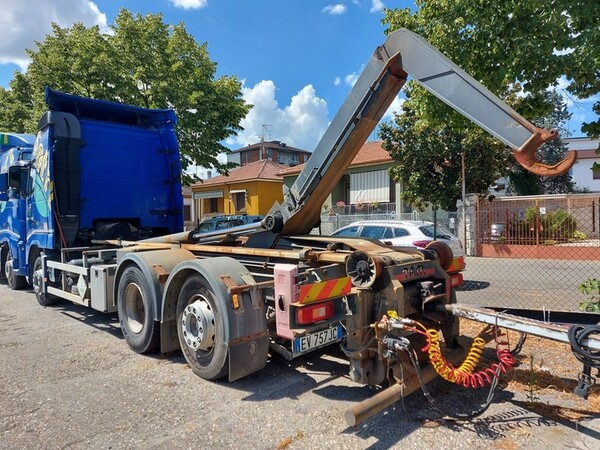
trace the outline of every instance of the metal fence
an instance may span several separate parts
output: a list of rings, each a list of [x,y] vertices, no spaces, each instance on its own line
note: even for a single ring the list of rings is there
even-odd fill
[[[510,197],[488,201],[474,196],[469,198],[464,209],[460,206],[458,212],[432,211],[422,213],[396,214],[391,208],[383,213],[370,212],[362,214],[349,210],[342,214],[327,212],[322,215],[320,233],[327,235],[357,220],[418,220],[435,221],[460,237],[465,247],[467,267],[463,274],[466,282],[457,291],[458,302],[488,306],[555,311],[578,311],[595,300],[588,294],[579,291],[579,287],[593,279],[600,279],[600,196],[596,194],[571,194],[547,196]]]
[[[490,306],[559,311],[578,311],[593,300],[590,295],[580,292],[579,287],[590,280],[600,278],[600,235],[599,231],[600,197],[596,194],[566,194],[546,196],[506,197],[490,201],[472,197],[467,201],[464,214],[461,207],[457,216],[459,233],[465,244],[467,255],[467,268],[464,274],[465,282],[458,292],[459,301]]]

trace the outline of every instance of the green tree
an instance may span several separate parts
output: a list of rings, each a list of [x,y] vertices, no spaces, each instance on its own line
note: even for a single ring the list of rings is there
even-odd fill
[[[526,2],[506,0],[492,4],[478,0],[416,0],[417,10],[404,9],[386,10],[383,22],[389,26],[388,32],[404,27],[417,32],[529,120],[549,116],[555,107],[546,94],[547,88],[556,87],[560,78],[564,76],[568,83],[567,92],[582,98],[588,98],[600,92],[600,30],[595,19],[600,16],[600,3],[595,0],[533,0]],[[476,126],[469,123],[423,89],[409,82],[406,88],[407,99],[403,107],[413,115],[407,118],[397,117],[394,123],[382,128],[384,146],[399,163],[392,174],[403,183],[405,200],[416,199],[437,205],[452,204],[460,167],[458,157],[464,150],[467,168],[467,189],[472,192],[484,192],[497,176],[507,175],[509,152],[494,140],[487,139]],[[424,165],[411,165],[402,160],[410,152],[409,145],[414,147]],[[585,125],[583,130],[592,133],[600,132],[599,120]],[[436,161],[432,172],[426,161]],[[595,110],[600,114],[600,103],[595,103]],[[438,136],[445,136],[450,140],[441,140]],[[440,152],[445,155],[440,162]],[[412,133],[407,130],[416,127]],[[439,192],[429,192],[437,188]]]
[[[557,86],[558,79],[564,76],[568,84],[566,91],[582,99],[589,98],[600,92],[600,29],[596,20],[600,15],[600,2],[593,0],[532,0],[525,2],[514,0],[504,0],[493,4],[479,0],[416,0],[417,10],[413,12],[409,9],[387,10],[383,22],[389,26],[389,31],[404,27],[419,33],[497,95],[508,97],[518,84],[528,96],[517,98],[520,113],[529,118],[544,117],[553,106],[539,97],[548,86]],[[586,125],[586,129],[600,127],[600,118]],[[600,114],[600,101],[596,101],[595,110]]]
[[[22,132],[30,130],[31,114],[33,107],[33,101],[30,92],[29,81],[27,77],[18,71],[15,71],[14,78],[10,81],[8,90],[0,86],[0,130]]]
[[[135,15],[125,9],[121,9],[109,34],[102,34],[97,26],[87,28],[80,23],[65,29],[53,23],[53,32],[42,42],[36,42],[37,50],[27,50],[32,61],[24,75],[16,73],[8,90],[0,88],[0,99],[4,107],[0,111],[0,125],[5,129],[17,132],[34,132],[39,118],[45,107],[43,95],[45,85],[67,93],[152,108],[173,108],[178,116],[177,130],[184,168],[192,164],[215,167],[221,172],[226,172],[233,165],[218,163],[217,155],[228,150],[221,142],[241,129],[239,123],[251,107],[244,102],[241,95],[241,84],[235,76],[215,77],[217,65],[209,57],[206,43],[199,45],[181,23],[176,25],[165,24],[161,14]]]
[[[390,175],[397,181],[402,181],[402,198],[420,209],[430,204],[446,210],[455,210],[456,200],[461,198],[461,181],[462,153],[464,152],[465,166],[469,168],[466,187],[468,192],[485,192],[491,183],[502,175],[498,168],[508,166],[508,154],[503,146],[481,129],[455,127],[448,125],[437,125],[419,116],[418,112],[412,109],[413,102],[407,100],[403,106],[403,114],[396,116],[395,123],[385,123],[381,125],[379,134],[382,139],[382,144],[395,161],[395,165],[390,171]]]

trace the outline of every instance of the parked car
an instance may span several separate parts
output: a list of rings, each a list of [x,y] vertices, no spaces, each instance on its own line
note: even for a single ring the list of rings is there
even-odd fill
[[[492,223],[491,226],[490,241],[494,242],[498,242],[506,239],[506,224],[504,223]]]
[[[203,233],[225,229],[242,225],[261,221],[264,216],[254,215],[225,215],[221,216],[216,216],[203,219],[194,233]]]
[[[437,226],[435,230],[432,222],[421,221],[395,220],[386,220],[384,221],[358,221],[341,228],[332,234],[332,236],[345,237],[359,237],[377,239],[389,245],[396,246],[404,246],[420,248],[424,248],[430,243],[435,240],[442,241],[449,245],[452,250],[454,257],[453,265],[447,271],[451,273],[459,272],[465,268],[464,253],[463,247],[459,238],[453,234],[443,226]],[[437,233],[434,240],[434,231]]]

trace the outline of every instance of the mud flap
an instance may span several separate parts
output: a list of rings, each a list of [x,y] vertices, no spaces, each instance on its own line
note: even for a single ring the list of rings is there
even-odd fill
[[[270,340],[268,331],[260,334],[246,337],[229,342],[229,381],[234,381],[244,377],[264,368],[267,362]]]

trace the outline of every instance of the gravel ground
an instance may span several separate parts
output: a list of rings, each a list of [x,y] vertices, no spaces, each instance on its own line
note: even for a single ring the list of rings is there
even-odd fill
[[[600,449],[600,415],[590,403],[550,388],[538,389],[535,393],[538,403],[533,404],[520,383],[509,383],[498,390],[493,405],[480,418],[460,423],[443,420],[419,392],[356,427],[347,427],[343,412],[357,402],[375,394],[375,389],[356,385],[348,379],[346,363],[338,350],[332,348],[288,363],[279,356],[273,356],[263,371],[233,383],[204,381],[193,375],[180,354],[142,356],[131,352],[123,339],[115,316],[98,313],[66,303],[47,308],[39,307],[31,291],[15,292],[0,285],[0,449],[52,449],[56,448],[99,449],[247,448],[252,449],[377,449],[381,448],[420,449],[436,448],[537,449],[561,448]],[[466,391],[437,380],[429,386],[436,401],[447,410],[466,411],[474,409],[485,400],[488,390]],[[564,362],[568,358],[572,376],[577,370],[574,359],[560,348],[549,347],[543,364],[547,366],[553,358]],[[538,352],[537,348],[526,348],[522,365],[526,366],[528,352]],[[522,378],[528,373],[526,368],[520,368]]]

